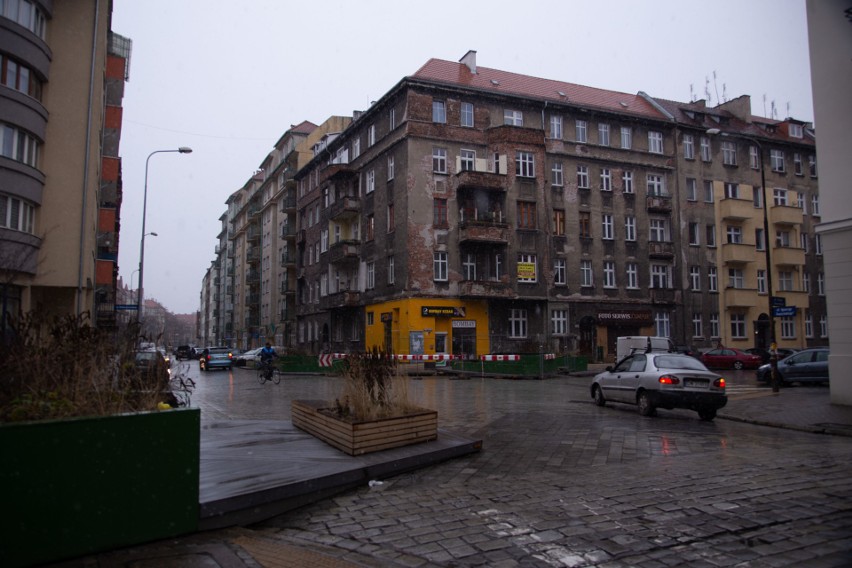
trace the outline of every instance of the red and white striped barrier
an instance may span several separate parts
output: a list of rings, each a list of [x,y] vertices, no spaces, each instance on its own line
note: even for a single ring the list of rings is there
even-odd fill
[[[453,359],[460,359],[459,355],[445,354],[398,354],[393,356],[395,359],[403,361],[445,361]]]
[[[520,355],[481,355],[480,358],[481,361],[520,361]]]
[[[320,367],[331,367],[334,360],[346,358],[348,355],[344,353],[333,353],[329,354],[322,354],[318,356],[318,363]]]
[[[545,360],[552,360],[556,359],[556,355],[554,354],[545,354],[544,357]]]

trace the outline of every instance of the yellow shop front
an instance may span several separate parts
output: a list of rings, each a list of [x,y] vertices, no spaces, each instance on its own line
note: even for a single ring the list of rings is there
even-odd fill
[[[456,299],[410,298],[376,304],[366,307],[365,341],[368,349],[375,347],[397,354],[420,355],[452,354],[469,360],[489,352],[489,336],[487,304],[483,301],[463,301]]]

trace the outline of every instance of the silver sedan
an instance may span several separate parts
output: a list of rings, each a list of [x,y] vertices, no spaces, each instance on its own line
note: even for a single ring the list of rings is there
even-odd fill
[[[710,370],[695,358],[683,354],[650,352],[632,354],[596,376],[591,386],[591,395],[599,407],[610,401],[637,405],[642,416],[652,416],[658,408],[670,409],[679,408],[697,411],[701,420],[712,420],[716,415],[718,409],[726,406],[725,379]]]

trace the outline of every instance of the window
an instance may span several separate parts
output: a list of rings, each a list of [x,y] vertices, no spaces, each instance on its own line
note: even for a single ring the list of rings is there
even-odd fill
[[[809,273],[802,271],[802,291],[809,294],[811,291],[811,281]]]
[[[509,317],[509,337],[515,339],[526,338],[527,334],[527,309],[512,308]]]
[[[581,272],[581,286],[586,287],[590,287],[594,285],[593,273],[592,268],[592,264],[591,260],[581,260],[580,264]]]
[[[599,145],[604,146],[610,146],[610,128],[609,124],[598,123],[598,129]]]
[[[471,253],[466,253],[463,258],[462,264],[464,275],[465,280],[476,280],[476,258],[475,254]]]
[[[781,316],[781,335],[783,339],[796,339],[796,333],[795,318],[791,316]]]
[[[820,335],[823,338],[828,337],[827,319],[826,315],[822,314],[819,319]]]
[[[395,212],[393,203],[389,203],[387,206],[387,232],[390,233],[394,231],[395,227]]]
[[[38,162],[39,146],[36,138],[25,131],[0,122],[0,155],[33,167],[38,167]]]
[[[704,180],[704,201],[711,204],[714,200],[714,191],[713,182],[710,180]]]
[[[745,314],[731,314],[730,329],[731,327],[731,337],[737,339],[742,339],[746,338],[746,329]]]
[[[551,327],[552,335],[559,336],[563,336],[568,334],[568,310],[560,309],[554,309],[551,313]]]
[[[631,242],[636,241],[636,220],[634,216],[625,216],[625,240]]]
[[[560,236],[564,236],[566,234],[565,223],[565,209],[553,209],[553,229],[554,235]]]
[[[788,190],[781,188],[774,188],[773,193],[774,205],[779,206],[788,206]]]
[[[651,272],[650,287],[657,289],[667,289],[671,287],[670,266],[662,264],[651,264]]]
[[[561,162],[554,162],[552,166],[552,178],[551,182],[553,186],[557,186],[559,187],[563,186],[564,181],[563,178],[563,166]]]
[[[793,273],[790,271],[779,271],[778,276],[778,289],[781,291],[793,291]]]
[[[716,229],[715,225],[706,225],[706,242],[708,247],[716,247]]]
[[[700,246],[700,227],[699,223],[695,222],[689,222],[688,226],[689,240],[689,245],[694,246]]]
[[[536,264],[536,256],[533,254],[518,253],[518,283],[532,284],[538,281],[538,272]]]
[[[808,338],[813,338],[813,317],[809,310],[806,310],[806,314],[804,319],[805,325],[805,336]]]
[[[29,67],[18,62],[4,55],[0,55],[0,68],[5,69],[5,73],[0,74],[0,83],[10,88],[18,91],[36,99],[41,101],[42,95],[42,83]],[[0,12],[2,12],[2,4],[0,4]]]
[[[656,335],[660,337],[671,337],[670,318],[668,312],[655,312],[655,321]]]
[[[576,138],[576,142],[585,143],[587,142],[587,122],[584,120],[577,120],[575,124],[576,126],[576,132],[575,136]]]
[[[623,176],[623,192],[626,194],[633,194],[634,192],[633,175],[633,171],[624,171]]]
[[[765,237],[764,228],[755,228],[755,242],[756,250],[760,251],[764,251],[766,242]]]
[[[375,222],[374,215],[367,215],[366,222],[366,226],[365,230],[366,230],[365,238],[368,242],[374,240],[375,236],[374,232],[375,228]]]
[[[562,116],[556,115],[551,115],[550,120],[550,138],[555,139],[562,140],[562,132],[563,120]]]
[[[808,159],[809,163],[809,173],[811,177],[817,177],[817,168],[816,159],[814,155],[809,155]]]
[[[375,189],[375,174],[374,170],[369,170],[366,175],[366,190],[365,190],[367,194],[372,193]]]
[[[759,294],[763,294],[767,293],[767,289],[766,270],[762,269],[757,269],[757,286]]]
[[[577,165],[577,184],[578,188],[589,189],[589,177],[588,166],[582,165]]]
[[[819,199],[818,195],[813,195],[811,201],[811,211],[812,215],[818,216],[822,215],[820,214],[819,205]]]
[[[621,147],[624,149],[632,149],[632,128],[628,127],[621,127]]]
[[[366,288],[371,289],[375,288],[375,261],[370,261],[366,263]]]
[[[742,244],[743,240],[742,235],[742,227],[738,226],[729,225],[726,227],[727,243],[732,244]]]
[[[352,158],[353,160],[359,157],[360,155],[360,138],[356,136],[353,140],[352,145]]]
[[[763,208],[763,193],[762,188],[754,187],[752,192],[753,204],[755,208]]]
[[[648,144],[649,148],[648,150],[650,153],[663,154],[663,136],[661,132],[649,131],[648,136]]]
[[[366,324],[369,325],[374,325],[374,312],[370,311],[372,312],[367,312],[367,320]]]
[[[625,267],[625,272],[627,280],[626,287],[629,289],[638,289],[638,264],[633,262],[628,262]]]
[[[23,200],[9,196],[0,194],[0,227],[32,234],[35,232],[34,221],[35,206]]]
[[[802,248],[805,253],[809,253],[809,241],[808,234],[806,233],[801,233],[800,236],[800,248]]]
[[[433,225],[436,227],[446,228],[448,226],[447,209],[447,199],[441,198],[434,199],[433,218]]]
[[[819,296],[825,296],[825,280],[824,273],[820,272],[817,275],[817,292]]]
[[[770,157],[771,169],[776,172],[785,172],[785,163],[784,152],[780,150],[772,149],[770,151]]]
[[[602,168],[600,176],[601,182],[601,191],[611,191],[612,187],[611,172],[609,168]]]
[[[387,180],[390,181],[394,179],[395,173],[395,163],[394,156],[390,155],[387,159],[387,173],[388,175]]]
[[[789,133],[790,137],[797,138],[803,138],[803,129],[802,125],[796,124],[789,124]]]
[[[504,124],[507,125],[516,126],[520,127],[523,126],[523,113],[517,110],[505,109],[504,112]]]
[[[536,206],[535,202],[520,201],[517,203],[518,207],[518,214],[517,225],[519,229],[536,229]]]
[[[797,207],[803,211],[803,215],[807,214],[805,194],[800,190],[797,194]]]
[[[701,157],[702,161],[706,162],[710,162],[712,159],[711,150],[711,146],[710,141],[708,137],[702,136],[700,139],[700,145]]]
[[[703,327],[702,314],[699,312],[694,312],[692,315],[692,333],[694,338],[703,337]]]
[[[435,281],[448,281],[448,253],[444,251],[433,252],[433,277]]]
[[[395,257],[392,255],[387,257],[387,284],[392,286],[395,282]]]
[[[462,149],[460,152],[460,163],[461,171],[474,171],[475,169],[476,152],[473,150]]]
[[[391,108],[388,113],[388,123],[389,125],[388,130],[390,131],[394,130],[396,126],[395,113],[395,109]]]
[[[801,153],[797,152],[793,154],[794,167],[794,171],[795,175],[799,176],[803,176],[803,166],[802,157]]]
[[[781,230],[776,230],[776,247],[782,247],[789,248],[791,245],[791,237],[789,231]]]
[[[650,227],[649,240],[655,242],[669,242],[668,223],[667,219],[661,218],[651,218],[649,221]]]
[[[607,240],[614,240],[614,229],[613,216],[610,214],[602,214],[602,239]]]
[[[368,128],[367,133],[367,146],[370,147],[374,145],[376,141],[376,128],[375,124],[371,124]]]
[[[616,288],[616,278],[615,265],[614,261],[604,261],[604,288]]]
[[[720,337],[720,322],[718,313],[715,312],[710,314],[710,319],[711,337],[715,338]]]
[[[534,154],[530,152],[517,151],[516,156],[516,175],[522,177],[535,178],[535,169]]]
[[[814,238],[815,238],[815,254],[818,255],[822,255],[823,251],[821,241],[821,234],[816,234]]]
[[[711,292],[718,292],[718,276],[716,267],[708,267],[708,290]]]
[[[737,166],[736,153],[736,144],[731,141],[723,141],[721,145],[722,149],[723,159],[723,165]]]
[[[685,134],[683,137],[683,148],[684,158],[691,160],[695,158],[695,154],[694,139],[692,135]]]
[[[567,269],[566,260],[563,258],[558,258],[554,260],[554,283],[557,285],[567,285]]]
[[[729,278],[728,287],[731,288],[740,289],[744,288],[744,274],[742,269],[736,268],[729,268],[728,272]]]
[[[648,174],[646,179],[647,181],[647,194],[653,196],[666,196],[665,181],[663,175],[653,174]]]
[[[329,230],[325,227],[321,232],[321,251],[325,253],[328,249]]]
[[[437,173],[447,173],[447,150],[443,148],[433,148],[433,171]]]
[[[693,291],[701,291],[701,272],[699,266],[689,266],[690,289]]]
[[[749,147],[749,160],[750,168],[755,170],[759,170],[760,166],[760,149],[756,146],[753,145]]]
[[[686,178],[686,192],[688,201],[697,201],[697,180],[693,178]]]
[[[472,103],[462,102],[460,110],[460,125],[463,127],[474,127],[474,108]]]
[[[578,233],[581,238],[591,238],[590,225],[590,213],[587,211],[579,211],[579,218]]]
[[[436,123],[446,123],[446,109],[445,102],[440,100],[433,100],[432,107],[432,121]]]

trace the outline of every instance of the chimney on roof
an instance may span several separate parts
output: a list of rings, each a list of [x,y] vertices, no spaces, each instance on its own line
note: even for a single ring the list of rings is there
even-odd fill
[[[460,62],[468,67],[471,73],[476,74],[477,71],[476,66],[476,50],[469,50],[460,60]]]

